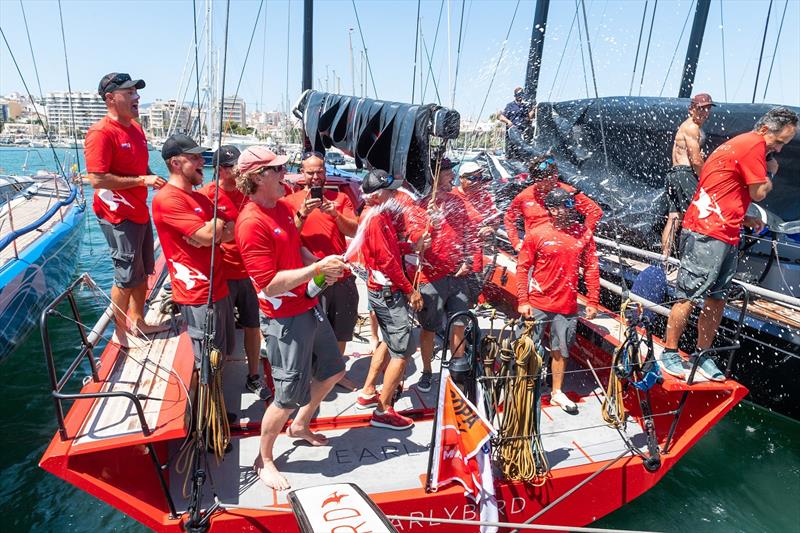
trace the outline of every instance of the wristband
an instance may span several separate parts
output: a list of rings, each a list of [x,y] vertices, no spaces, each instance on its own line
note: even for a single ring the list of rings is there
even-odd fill
[[[303,221],[308,217],[306,216],[302,215],[300,211],[298,210],[296,214],[297,218],[301,221]]]

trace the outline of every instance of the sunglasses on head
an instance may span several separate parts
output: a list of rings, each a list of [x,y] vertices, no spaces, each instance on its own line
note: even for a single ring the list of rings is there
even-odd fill
[[[321,153],[317,151],[306,151],[301,154],[301,161],[304,161],[312,157],[316,157],[324,160],[324,154]]]
[[[537,170],[542,171],[546,170],[547,168],[555,163],[555,161],[553,157],[547,157],[547,158],[540,162],[536,167]]]

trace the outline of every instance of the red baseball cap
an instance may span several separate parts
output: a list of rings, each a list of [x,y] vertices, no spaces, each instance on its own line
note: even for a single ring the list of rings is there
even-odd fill
[[[713,101],[711,96],[706,93],[700,93],[691,98],[691,105],[695,107],[715,107],[716,105]]]
[[[243,151],[238,159],[239,172],[243,174],[262,167],[270,167],[283,165],[290,159],[285,155],[278,155],[273,152],[264,146],[253,146]]]

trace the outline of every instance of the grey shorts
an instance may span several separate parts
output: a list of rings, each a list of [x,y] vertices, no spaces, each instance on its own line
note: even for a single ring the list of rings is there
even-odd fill
[[[328,321],[315,307],[305,312],[292,317],[278,318],[261,317],[261,330],[267,344],[267,356],[271,365],[273,382],[275,387],[275,404],[284,409],[294,409],[310,403],[311,380],[323,381],[336,375],[345,368],[333,331]]]
[[[549,347],[550,351],[558,351],[564,359],[569,357],[569,350],[576,337],[577,315],[573,314],[567,315],[539,310],[534,308],[533,311],[533,316],[535,320],[534,331],[537,342],[540,346],[544,345],[543,339],[545,332],[549,331]]]
[[[698,179],[691,166],[677,165],[672,168],[666,175],[666,194],[668,202],[668,211],[672,213],[678,212],[685,213],[693,198],[698,186]]]
[[[469,291],[466,277],[447,276],[430,283],[421,284],[419,289],[424,303],[423,308],[418,314],[419,321],[422,328],[428,331],[436,331],[441,328],[443,318],[448,318],[459,312],[469,310]]]
[[[473,272],[465,276],[468,290],[468,304],[471,309],[476,306],[484,285],[484,276],[483,272]]]
[[[405,295],[399,291],[394,291],[388,299],[379,291],[368,290],[368,300],[376,315],[382,338],[389,350],[390,357],[407,359],[414,353],[416,347],[412,334],[412,328]]]
[[[352,340],[354,330],[358,317],[358,304],[359,298],[354,276],[348,276],[325,289],[319,296],[319,304],[326,314],[336,337],[337,341],[348,342]]]
[[[229,290],[229,298],[238,315],[238,323],[245,328],[257,328],[260,326],[258,298],[252,282],[248,277],[244,279],[234,280],[229,279],[227,282]]]
[[[214,347],[221,351],[224,355],[232,355],[235,345],[234,319],[230,296],[227,296],[212,304],[214,320],[214,335],[213,339]],[[196,367],[199,367],[202,351],[202,342],[204,337],[207,311],[207,304],[191,305],[180,304],[181,315],[186,319],[188,327],[187,331],[190,338],[191,338]]]
[[[146,282],[148,276],[154,272],[154,241],[152,227],[150,220],[145,224],[138,224],[128,220],[123,221],[117,224],[112,224],[104,219],[98,218],[99,224],[109,246],[114,266],[114,284],[120,288],[132,288],[137,287]]]
[[[680,244],[681,262],[677,278],[675,296],[680,299],[698,300],[704,297],[724,300],[738,266],[738,252],[737,247],[714,238],[686,230],[682,234]]]

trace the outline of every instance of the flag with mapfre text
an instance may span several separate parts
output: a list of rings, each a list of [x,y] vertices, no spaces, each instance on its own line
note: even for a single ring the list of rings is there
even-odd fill
[[[443,367],[440,382],[439,401],[437,411],[437,425],[430,485],[433,491],[451,482],[457,482],[464,487],[466,495],[480,505],[482,518],[497,519],[497,511],[491,467],[489,442],[494,433],[492,426],[485,418],[485,414],[470,402],[452,380],[447,369]]]

